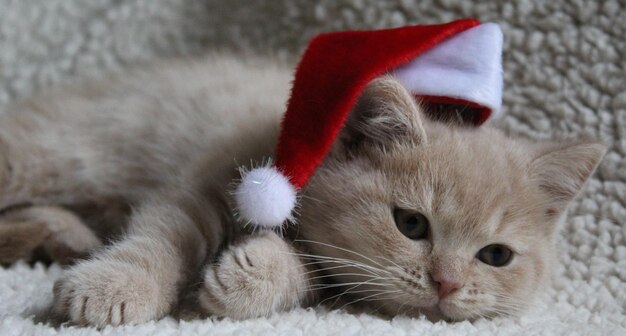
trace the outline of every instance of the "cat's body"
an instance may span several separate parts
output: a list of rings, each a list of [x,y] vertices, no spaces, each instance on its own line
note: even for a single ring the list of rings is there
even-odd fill
[[[299,239],[294,245],[272,233],[258,233],[244,240],[230,205],[231,180],[238,177],[237,166],[251,162],[258,163],[272,156],[290,80],[290,70],[264,61],[239,61],[217,56],[200,61],[172,63],[18,103],[0,116],[0,209],[0,260],[5,263],[41,251],[60,262],[86,253],[94,256],[70,268],[55,286],[55,310],[77,323],[100,325],[147,321],[165,315],[177,304],[181,290],[198,277],[204,280],[196,296],[206,312],[236,318],[260,316],[318,300],[319,289],[340,288],[336,293],[388,314],[422,312],[454,320],[521,311],[549,278],[554,246],[555,227],[564,210],[601,159],[605,147],[594,143],[538,145],[509,139],[491,128],[459,128],[428,121],[401,85],[388,78],[376,80],[365,91],[338,143],[304,192],[298,223],[289,237]],[[495,267],[479,262],[478,253],[491,244],[502,244],[513,251],[511,264]],[[410,237],[395,214],[408,211],[424,217],[428,234]],[[114,244],[102,249],[100,241],[108,235],[120,235]]]

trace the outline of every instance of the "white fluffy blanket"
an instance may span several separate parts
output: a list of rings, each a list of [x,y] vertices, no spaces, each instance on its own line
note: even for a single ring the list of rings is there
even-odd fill
[[[32,315],[51,302],[51,285],[61,272],[58,267],[28,266],[22,263],[0,271],[0,335],[127,335],[262,334],[307,335],[311,334],[452,335],[460,334],[483,335],[497,334],[626,335],[626,62],[626,4],[621,0],[589,1],[552,0],[482,1],[476,4],[463,0],[382,1],[372,0],[313,1],[303,0],[242,1],[202,0],[108,0],[94,1],[72,0],[0,0],[0,105],[87,75],[97,75],[154,59],[196,54],[217,47],[250,52],[270,53],[291,61],[310,36],[321,31],[352,28],[380,28],[415,23],[435,23],[468,16],[500,23],[505,31],[505,71],[504,118],[496,122],[511,134],[537,138],[590,135],[613,145],[597,174],[571,208],[569,220],[562,232],[560,266],[556,271],[555,283],[533,311],[522,317],[457,323],[431,323],[423,319],[396,318],[389,321],[366,315],[359,316],[320,310],[298,310],[269,318],[238,322],[227,320],[210,320],[179,322],[169,318],[141,325],[98,330],[67,327],[56,328],[34,322]]]

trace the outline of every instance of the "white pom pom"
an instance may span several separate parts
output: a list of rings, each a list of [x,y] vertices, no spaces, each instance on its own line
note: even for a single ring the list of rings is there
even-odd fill
[[[253,224],[265,228],[276,228],[281,226],[286,220],[291,218],[291,214],[296,204],[296,190],[286,177],[273,167],[259,167],[245,173],[240,184],[235,191],[235,199],[239,213],[244,218]]]

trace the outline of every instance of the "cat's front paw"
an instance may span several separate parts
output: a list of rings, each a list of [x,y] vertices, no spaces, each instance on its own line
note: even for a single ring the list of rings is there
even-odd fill
[[[298,305],[304,297],[306,284],[303,269],[298,259],[292,252],[290,246],[274,233],[264,233],[247,241],[242,244],[231,247],[224,252],[216,263],[207,266],[204,277],[204,285],[201,289],[199,298],[201,306],[211,314],[239,319],[267,316],[273,312],[289,309]]]
[[[61,279],[56,282],[54,288],[54,310],[62,316],[77,324],[98,326],[140,323],[161,317],[167,313],[170,307],[163,298],[163,293],[155,280],[149,273],[138,266],[126,262],[109,260],[94,260],[81,263],[68,270]]]

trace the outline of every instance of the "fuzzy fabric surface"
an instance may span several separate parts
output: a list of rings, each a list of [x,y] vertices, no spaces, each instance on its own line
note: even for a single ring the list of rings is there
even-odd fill
[[[88,76],[97,76],[156,59],[195,55],[217,48],[243,52],[269,54],[292,63],[309,38],[322,31],[438,23],[464,17],[500,23],[505,35],[504,58],[505,80],[503,116],[494,122],[510,134],[537,139],[590,136],[604,141],[612,146],[599,170],[570,209],[570,215],[561,235],[561,264],[555,272],[554,284],[531,311],[522,317],[452,323],[397,317],[389,321],[367,315],[353,315],[321,309],[301,309],[267,318],[239,322],[214,319],[179,322],[171,318],[134,326],[110,327],[100,330],[67,326],[56,327],[35,321],[35,314],[50,304],[52,284],[62,270],[57,266],[27,265],[23,263],[0,269],[0,335],[209,335],[307,335],[322,334],[355,335],[371,334],[390,335],[626,335],[626,62],[626,3],[619,0],[592,1],[560,0],[482,1],[478,5],[464,0],[383,1],[369,0],[314,1],[302,0],[251,1],[239,0],[109,0],[93,1],[71,0],[0,0],[0,105]]]

